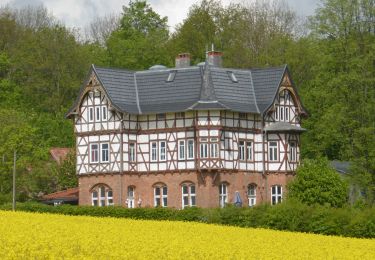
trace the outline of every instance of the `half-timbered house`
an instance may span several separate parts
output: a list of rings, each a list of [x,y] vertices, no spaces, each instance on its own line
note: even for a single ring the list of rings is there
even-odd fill
[[[285,195],[287,182],[293,177],[300,158],[300,134],[305,130],[300,126],[301,118],[307,114],[296,91],[287,66],[246,70],[221,67],[222,53],[214,51],[207,53],[207,61],[191,67],[189,54],[178,54],[175,69],[157,65],[143,71],[133,71],[92,66],[76,100],[67,117],[73,119],[76,137],[77,171],[79,178],[79,204],[96,206],[115,205],[130,207],[151,207],[156,206],[182,208],[187,206],[216,207],[235,202],[235,194],[239,194],[243,204],[251,206],[262,202],[279,203]]]

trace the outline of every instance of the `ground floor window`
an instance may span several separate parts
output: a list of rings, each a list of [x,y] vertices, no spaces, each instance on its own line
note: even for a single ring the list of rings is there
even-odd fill
[[[166,185],[162,185],[160,186],[155,186],[154,189],[154,206],[157,207],[167,207],[168,205],[168,190]]]
[[[272,186],[271,192],[272,204],[274,205],[280,203],[281,203],[282,199],[282,186],[280,185],[276,185]]]
[[[228,201],[227,184],[225,183],[221,183],[219,187],[219,203],[220,207],[224,208]]]
[[[127,198],[126,203],[127,201],[127,207],[130,208],[135,208],[135,188],[133,186],[129,186],[127,192]]]
[[[252,184],[248,185],[248,205],[251,207],[255,205],[256,205],[256,186],[255,184]]]
[[[95,206],[101,206],[99,207],[105,206],[109,206],[114,205],[113,192],[110,188],[103,185],[100,185],[96,187],[91,191],[92,205]]]
[[[190,206],[196,206],[196,194],[195,185],[193,184],[183,184],[182,187],[182,208],[184,208]]]

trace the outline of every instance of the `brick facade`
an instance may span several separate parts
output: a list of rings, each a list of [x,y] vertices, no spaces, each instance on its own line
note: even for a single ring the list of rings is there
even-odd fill
[[[177,208],[182,208],[182,194],[181,185],[184,183],[191,183],[195,184],[196,190],[196,205],[199,207],[219,207],[219,185],[226,182],[228,189],[228,203],[234,203],[235,196],[235,192],[238,191],[245,207],[248,203],[247,194],[247,188],[249,184],[256,184],[256,196],[257,204],[268,201],[271,202],[271,186],[280,184],[283,188],[283,197],[285,197],[286,185],[293,177],[293,174],[278,173],[267,174],[267,179],[260,173],[238,172],[221,172],[216,174],[216,172],[204,172],[201,174],[193,172],[170,172],[166,173],[132,174],[102,174],[79,176],[79,205],[92,205],[92,189],[101,185],[106,186],[106,190],[110,188],[113,192],[114,205],[126,206],[127,190],[129,186],[135,187],[135,203],[136,207],[154,207],[154,185],[162,183],[168,187],[168,207]],[[141,198],[141,205],[137,204]]]

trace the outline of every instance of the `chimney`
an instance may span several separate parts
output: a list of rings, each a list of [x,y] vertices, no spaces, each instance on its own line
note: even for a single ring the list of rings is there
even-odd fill
[[[180,68],[189,67],[190,65],[190,54],[188,53],[180,53],[182,54],[178,54],[175,60],[175,66],[176,68]]]
[[[207,52],[207,60],[209,64],[210,65],[216,67],[222,67],[222,57],[223,53],[221,52],[212,50]]]

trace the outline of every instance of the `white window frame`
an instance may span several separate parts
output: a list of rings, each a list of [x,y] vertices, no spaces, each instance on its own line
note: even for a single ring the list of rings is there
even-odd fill
[[[159,141],[159,161],[166,161],[167,159],[167,145],[166,141]]]
[[[274,205],[282,202],[282,194],[283,196],[282,186],[280,185],[275,185],[271,187],[271,204]]]
[[[96,106],[95,109],[95,116],[96,122],[100,122],[101,120],[101,108],[100,106]]]
[[[178,159],[181,160],[185,160],[186,154],[185,156],[186,152],[185,145],[185,140],[179,140],[178,143],[179,143],[178,146]]]
[[[239,115],[239,119],[242,120],[246,120],[247,118],[247,113],[241,113],[240,111]]]
[[[156,207],[160,205],[162,207],[167,207],[168,205],[168,190],[167,186],[155,186],[154,189],[154,206]],[[156,190],[159,189],[159,195],[156,194]],[[166,194],[163,192],[166,191]]]
[[[135,208],[135,187],[133,186],[128,186],[127,195],[127,207],[130,208]]]
[[[255,206],[256,204],[256,189],[258,187],[254,184],[249,184],[248,187],[248,193],[247,191],[248,199],[248,203],[249,207]]]
[[[196,188],[194,184],[183,184],[181,188],[182,200],[182,209],[184,209],[186,207],[191,207],[196,206]],[[187,192],[188,193],[184,193],[184,188],[186,188]],[[185,204],[185,198],[187,198],[187,204]],[[194,188],[194,192],[193,193],[192,188]]]
[[[187,159],[194,159],[194,139],[188,139],[187,142]]]
[[[278,150],[278,141],[269,141],[268,144],[268,158],[270,162],[277,162],[278,160],[278,155],[279,157]],[[274,145],[275,144],[277,145]]]
[[[106,193],[105,188],[104,186],[100,186],[98,190],[99,190],[99,206],[101,207],[106,206]],[[105,195],[103,196],[102,197],[102,192]]]
[[[90,163],[99,163],[100,150],[99,143],[90,143]],[[93,148],[94,144],[97,148],[98,149],[93,150]],[[95,151],[96,156],[93,156],[93,152]],[[97,158],[92,158],[95,157]],[[97,160],[94,160],[95,159]]]
[[[93,191],[92,192],[92,206],[99,206],[98,199],[98,192],[99,191],[95,190]],[[93,195],[96,194],[96,196]]]
[[[107,163],[110,161],[110,147],[109,143],[101,143],[100,146],[100,162]],[[107,156],[107,160],[104,160],[103,158],[105,152]],[[104,144],[105,145],[107,145],[107,149],[103,149]]]
[[[158,147],[157,142],[151,142],[150,146],[151,154],[151,162],[156,162],[158,159]]]
[[[101,110],[102,114],[102,119],[103,121],[107,121],[108,117],[108,110],[106,106],[102,106],[102,112]]]
[[[207,159],[209,154],[208,149],[209,151],[208,146],[208,142],[201,142],[200,145],[200,158],[206,159],[206,157]]]
[[[108,189],[106,193],[107,195],[107,199],[106,197],[107,202],[107,206],[112,206],[114,205],[113,194],[113,190],[109,189],[109,191]],[[110,195],[111,192],[111,197]]]
[[[129,142],[129,162],[135,162],[136,160],[136,144],[133,142]]]
[[[279,114],[280,121],[284,121],[284,107],[282,106],[280,106],[280,116]]]
[[[244,161],[245,159],[245,141],[241,140],[240,140],[238,144],[238,156],[239,160]]]
[[[297,146],[295,141],[290,141],[289,146],[289,161],[292,162],[296,162],[297,160]]]
[[[219,186],[219,204],[221,208],[225,207],[225,206],[228,202],[228,185],[225,183],[221,183]]]
[[[160,114],[156,114],[156,119],[159,120],[165,120],[166,118],[166,113],[158,113]]]
[[[177,120],[178,119],[184,119],[185,115],[185,112],[176,112],[175,116]]]
[[[211,141],[210,144],[210,158],[218,158],[219,156],[218,139],[216,138],[211,138],[210,141]]]
[[[94,107],[89,107],[88,110],[88,122],[94,122],[95,117],[94,112]]]
[[[246,141],[246,160],[251,161],[253,160],[253,142],[251,141]]]

